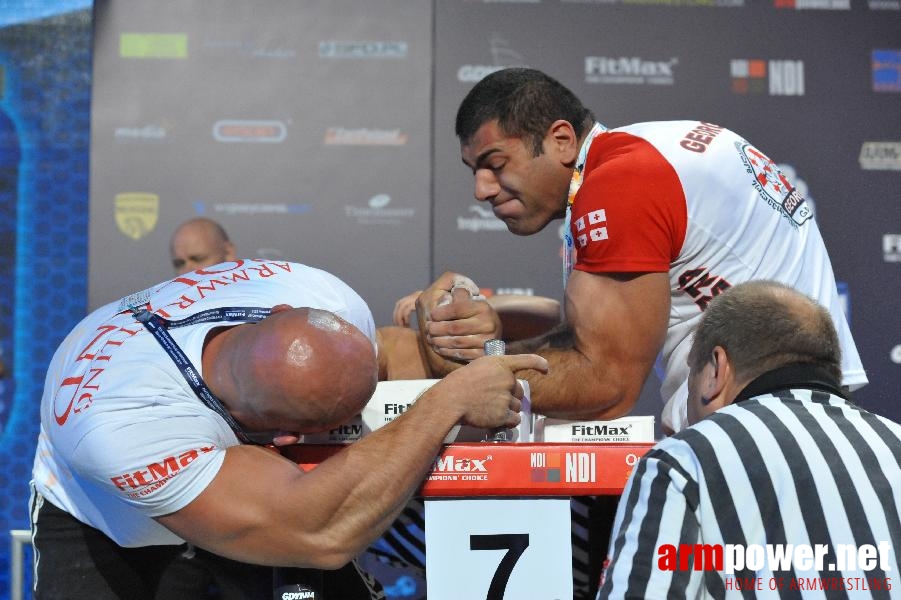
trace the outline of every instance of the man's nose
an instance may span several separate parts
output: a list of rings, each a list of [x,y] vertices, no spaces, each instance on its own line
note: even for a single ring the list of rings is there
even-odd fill
[[[488,169],[478,169],[475,173],[475,191],[474,195],[476,200],[481,201],[488,201],[497,195],[500,191],[500,187],[494,174]]]

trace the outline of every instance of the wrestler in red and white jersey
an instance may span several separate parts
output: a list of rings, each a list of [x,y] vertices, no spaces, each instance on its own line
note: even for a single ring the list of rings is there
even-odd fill
[[[732,285],[754,279],[778,280],[814,298],[831,311],[842,344],[843,384],[854,390],[868,382],[838,297],[829,257],[809,205],[771,160],[736,134],[718,126],[695,121],[641,123],[602,132],[591,143],[583,173],[583,182],[572,205],[571,230],[577,254],[575,269],[595,273],[628,272],[668,272],[671,284],[671,307],[666,338],[661,355],[666,369],[661,391],[665,404],[662,423],[678,431],[685,423],[688,369],[686,363],[693,329],[710,298]]]
[[[226,448],[240,443],[228,424],[196,396],[177,367],[155,339],[124,306],[149,302],[153,312],[167,319],[178,320],[208,309],[227,307],[271,307],[280,304],[329,310],[357,327],[374,341],[375,327],[369,307],[348,285],[329,273],[292,262],[238,260],[191,272],[160,284],[146,291],[96,310],[77,325],[58,348],[49,367],[41,409],[41,430],[34,468],[34,486],[40,494],[81,521],[102,531],[119,545],[127,547],[174,544],[184,542],[152,518],[180,510],[198,496],[214,478],[223,462]],[[206,334],[213,328],[236,323],[219,321],[170,329],[171,336],[198,369],[202,369],[201,354]]]

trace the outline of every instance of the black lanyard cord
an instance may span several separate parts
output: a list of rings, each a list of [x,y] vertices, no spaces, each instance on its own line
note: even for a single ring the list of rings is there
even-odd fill
[[[232,307],[206,310],[176,321],[170,321],[150,312],[145,308],[130,307],[132,312],[137,320],[150,332],[175,364],[193,391],[204,404],[223,418],[242,443],[256,444],[247,435],[231,414],[227,411],[220,400],[215,397],[203,380],[199,372],[168,332],[168,328],[173,328],[212,322],[230,321],[249,322],[257,322],[267,317],[271,312],[269,308],[247,307]]]

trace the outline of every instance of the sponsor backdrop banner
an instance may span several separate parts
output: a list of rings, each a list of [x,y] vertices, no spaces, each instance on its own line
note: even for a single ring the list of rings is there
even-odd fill
[[[534,236],[514,237],[489,209],[474,202],[472,175],[461,162],[452,122],[460,99],[485,75],[504,66],[533,66],[549,72],[574,90],[609,128],[646,120],[697,119],[732,128],[769,155],[812,203],[846,301],[852,327],[872,383],[857,394],[861,404],[901,419],[893,394],[901,381],[901,330],[897,299],[901,293],[901,209],[897,192],[901,169],[901,0],[443,0],[431,3],[403,0],[304,2],[273,1],[249,6],[236,0],[139,4],[107,0],[96,2],[91,186],[90,307],[170,276],[167,242],[177,223],[196,215],[210,216],[225,225],[241,254],[297,260],[335,271],[370,302],[379,325],[389,324],[394,301],[449,268],[469,274],[486,292],[542,295],[562,300],[561,220]],[[650,414],[659,412],[658,378],[651,374],[636,412]]]
[[[429,282],[430,183],[431,7],[429,2],[324,0],[299,3],[287,0],[262,2],[183,0],[147,3],[104,1],[95,3],[95,48],[92,135],[90,262],[91,266],[90,306],[96,306],[172,276],[168,247],[171,234],[180,222],[201,214],[222,223],[242,256],[293,260],[334,271],[362,294],[383,320],[393,307],[393,299]]]

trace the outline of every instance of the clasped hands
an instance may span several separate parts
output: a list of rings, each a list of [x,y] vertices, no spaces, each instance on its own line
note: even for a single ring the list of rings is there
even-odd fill
[[[443,375],[458,367],[484,355],[484,342],[490,339],[501,339],[502,334],[500,318],[471,279],[453,272],[445,272],[430,286],[419,294],[416,300],[416,309],[421,340],[430,352],[429,363],[433,372]]]

